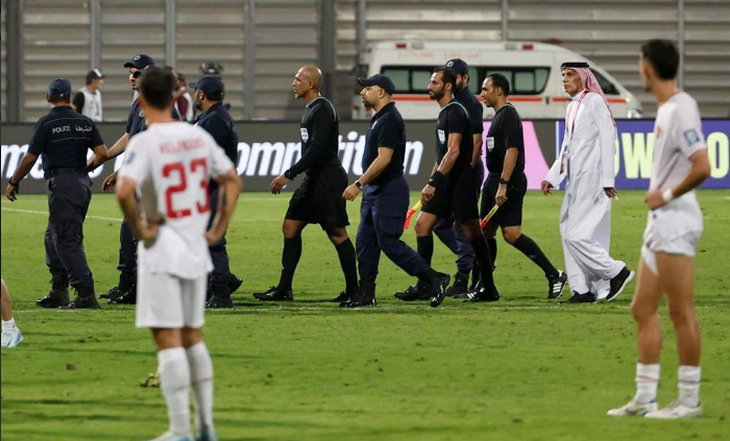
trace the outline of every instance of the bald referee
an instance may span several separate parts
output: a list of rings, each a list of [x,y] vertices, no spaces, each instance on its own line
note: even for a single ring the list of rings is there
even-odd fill
[[[487,76],[482,85],[481,95],[485,106],[493,108],[495,113],[486,137],[488,177],[484,185],[480,216],[485,217],[496,204],[500,207],[483,230],[488,242],[493,264],[496,260],[497,252],[496,231],[500,226],[505,240],[529,258],[543,270],[548,283],[548,299],[559,299],[567,280],[567,275],[554,267],[537,244],[529,237],[523,233],[521,228],[523,200],[527,189],[527,178],[524,172],[525,162],[523,131],[520,117],[513,105],[509,102],[510,84],[506,77],[498,73],[494,73]]]
[[[306,173],[299,188],[293,193],[283,225],[284,245],[282,257],[282,268],[279,284],[262,293],[255,293],[254,297],[263,301],[289,301],[293,299],[292,280],[302,252],[301,232],[309,224],[319,224],[335,246],[346,281],[346,289],[334,301],[343,302],[355,296],[358,291],[355,250],[345,227],[349,224],[346,208],[346,201],[341,197],[348,184],[347,175],[339,160],[339,119],[333,104],[319,93],[323,76],[317,66],[303,66],[296,74],[292,85],[295,98],[305,100],[305,109],[300,125],[301,157],[294,165],[271,183],[270,189],[273,194],[279,194],[284,186],[301,174]]]

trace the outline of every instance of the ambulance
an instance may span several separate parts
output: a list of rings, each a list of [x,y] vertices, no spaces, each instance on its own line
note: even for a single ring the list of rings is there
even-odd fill
[[[509,80],[512,89],[509,99],[515,106],[523,119],[564,118],[569,96],[563,91],[560,65],[566,61],[584,61],[588,63],[602,88],[611,108],[614,118],[623,119],[641,118],[643,113],[640,101],[602,68],[581,55],[555,44],[532,42],[483,42],[385,41],[370,44],[361,56],[358,75],[368,77],[380,72],[389,76],[396,86],[396,92],[393,96],[403,117],[408,120],[435,119],[438,111],[435,103],[431,102],[427,89],[432,70],[452,58],[461,58],[469,64],[469,87],[474,94],[479,95],[483,80],[491,73],[501,73]],[[363,108],[360,96],[356,95],[353,101],[353,119],[370,119],[371,110]],[[493,114],[492,109],[485,108],[484,117],[488,120]]]

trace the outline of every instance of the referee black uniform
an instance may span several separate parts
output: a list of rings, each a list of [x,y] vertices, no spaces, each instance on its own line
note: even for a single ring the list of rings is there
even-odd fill
[[[527,178],[524,172],[525,162],[523,127],[518,113],[512,104],[506,101],[510,88],[508,80],[500,74],[491,74],[485,79],[482,89],[482,96],[486,105],[497,109],[486,138],[488,176],[484,186],[481,204],[481,214],[483,218],[497,204],[496,197],[500,186],[506,187],[506,201],[501,205],[484,230],[488,240],[492,262],[496,262],[497,246],[495,236],[497,226],[501,227],[504,239],[523,253],[542,269],[548,282],[548,298],[553,299],[560,297],[568,276],[554,267],[537,244],[529,237],[523,233],[521,228],[523,203],[527,188]],[[510,149],[516,149],[517,155],[512,172],[504,170],[505,159]]]

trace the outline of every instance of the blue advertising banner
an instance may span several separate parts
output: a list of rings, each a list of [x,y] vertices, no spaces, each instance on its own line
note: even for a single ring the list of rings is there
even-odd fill
[[[616,189],[648,189],[650,177],[651,179],[654,136],[654,120],[625,120],[617,122],[618,136],[616,146],[615,166],[616,180]],[[730,120],[703,120],[703,129],[708,149],[708,154],[712,170],[711,177],[704,182],[701,188],[730,189]],[[558,157],[564,134],[564,121],[557,121],[556,126],[556,157]]]

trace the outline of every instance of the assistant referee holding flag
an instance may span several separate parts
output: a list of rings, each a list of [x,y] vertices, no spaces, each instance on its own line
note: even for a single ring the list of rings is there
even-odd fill
[[[513,105],[508,102],[510,83],[503,74],[494,73],[487,76],[482,85],[481,95],[485,106],[493,108],[495,112],[486,139],[487,152],[486,159],[489,175],[484,185],[481,209],[482,218],[496,205],[501,206],[483,229],[489,245],[493,264],[496,260],[497,250],[496,233],[497,227],[501,227],[503,237],[506,241],[524,254],[542,269],[548,281],[548,299],[559,299],[567,280],[567,275],[554,267],[536,243],[521,231],[523,201],[527,188],[527,179],[524,171],[525,163],[523,129],[520,117]]]

